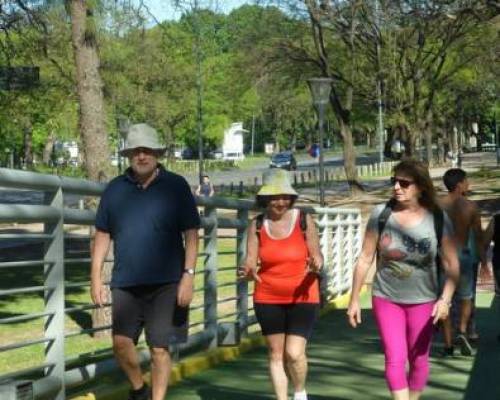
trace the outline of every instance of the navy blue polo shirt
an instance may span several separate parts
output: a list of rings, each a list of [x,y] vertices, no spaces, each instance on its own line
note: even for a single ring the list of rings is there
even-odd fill
[[[184,267],[185,253],[182,233],[187,230],[198,228],[201,223],[194,199],[189,186],[184,178],[168,171],[160,166],[158,175],[145,190],[134,179],[130,169],[110,182],[103,193],[97,213],[95,225],[97,229],[108,232],[114,242],[114,255],[115,259],[111,283],[111,287],[121,287],[178,282],[181,278]]]

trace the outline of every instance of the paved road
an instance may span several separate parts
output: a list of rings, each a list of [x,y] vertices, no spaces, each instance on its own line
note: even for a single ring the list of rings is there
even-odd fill
[[[210,177],[213,184],[218,185],[224,184],[227,185],[233,182],[236,186],[242,180],[244,184],[253,183],[255,177],[258,177],[260,183],[263,172],[268,169],[268,162],[266,161],[251,170],[243,170],[235,169],[228,171],[218,171],[210,172]],[[357,157],[356,161],[357,165],[364,165],[378,162],[378,153],[363,153]],[[330,168],[343,166],[343,155],[335,155],[325,159],[325,167]],[[308,161],[300,161],[299,159],[297,171],[306,171],[318,168],[318,160]],[[196,185],[198,181],[198,177],[197,174],[186,174],[185,177],[191,185]]]

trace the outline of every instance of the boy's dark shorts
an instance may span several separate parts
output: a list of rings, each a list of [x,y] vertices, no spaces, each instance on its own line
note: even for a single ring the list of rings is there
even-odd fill
[[[282,333],[288,335],[297,335],[309,339],[311,335],[314,324],[318,317],[319,313],[320,305],[315,303],[276,304],[255,303],[254,308],[256,317],[261,327],[263,336]]]
[[[182,343],[187,342],[189,307],[178,307],[177,302],[177,283],[170,283],[166,284],[138,286],[112,289],[112,335],[119,335],[131,338],[136,345],[143,328],[145,329],[146,342],[149,347],[162,348],[167,348],[169,344]]]

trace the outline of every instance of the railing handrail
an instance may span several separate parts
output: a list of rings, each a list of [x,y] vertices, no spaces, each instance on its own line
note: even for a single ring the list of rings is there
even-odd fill
[[[63,197],[67,194],[98,197],[102,194],[105,184],[78,179],[0,168],[0,186],[16,190],[40,191],[45,193],[43,204],[0,204],[0,222],[44,223],[44,233],[26,233],[31,242],[45,243],[45,253],[43,259],[34,259],[19,261],[4,260],[0,265],[0,274],[7,268],[21,268],[25,266],[45,266],[44,283],[39,289],[45,293],[46,310],[30,315],[24,313],[14,318],[6,319],[5,324],[32,318],[48,316],[45,326],[45,339],[39,339],[50,344],[46,349],[46,358],[43,364],[28,370],[46,371],[45,377],[37,381],[35,387],[38,394],[54,392],[54,399],[64,399],[66,386],[95,377],[96,371],[104,371],[116,363],[107,361],[81,366],[65,372],[66,364],[63,350],[67,335],[64,331],[65,293],[66,288],[85,287],[85,282],[65,284],[65,269],[76,260],[88,263],[89,257],[64,258],[63,244],[64,236],[64,224],[93,225],[95,217],[95,210],[63,207]],[[236,311],[226,310],[225,317],[237,323],[242,335],[246,334],[249,326],[256,323],[255,316],[250,312],[248,283],[234,280],[221,285],[217,276],[239,265],[245,257],[246,245],[246,230],[251,216],[258,211],[253,200],[232,199],[214,196],[209,198],[196,196],[196,204],[204,210],[202,221],[204,248],[204,286],[196,292],[204,297],[202,303],[192,309],[203,313],[202,320],[193,325],[204,325],[204,330],[190,335],[188,343],[177,347],[180,351],[202,345],[215,348],[223,328],[220,321],[225,315],[218,314],[217,307],[222,299],[227,306],[234,299]],[[317,216],[316,223],[320,232],[320,245],[324,254],[327,278],[322,293],[330,299],[349,290],[353,264],[361,246],[360,225],[360,210],[309,206],[298,206],[307,212]],[[233,251],[218,251],[218,240],[234,238],[236,243]],[[218,268],[217,253],[221,256],[235,255],[235,264],[228,267]],[[20,287],[2,291],[4,295],[36,290]],[[102,330],[102,327],[72,331],[70,336]],[[21,240],[22,234],[0,235],[0,240]],[[235,229],[235,235],[217,235],[217,229]],[[235,286],[236,295],[229,295],[217,290]],[[17,376],[15,371],[6,375],[0,375],[0,379]],[[93,307],[79,306],[83,309],[93,309]],[[233,211],[219,213],[219,209]]]

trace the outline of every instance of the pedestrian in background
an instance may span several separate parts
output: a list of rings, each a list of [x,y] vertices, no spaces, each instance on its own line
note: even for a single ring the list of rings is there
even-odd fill
[[[213,185],[210,181],[210,179],[208,175],[203,175],[202,180],[202,181],[198,186],[195,192],[196,195],[199,196],[209,197],[213,196],[215,192],[214,189]]]
[[[478,206],[473,202],[465,197],[469,189],[469,183],[465,171],[459,168],[451,168],[444,173],[443,180],[444,184],[448,191],[447,195],[440,200],[440,204],[452,221],[454,232],[454,237],[460,268],[460,278],[455,295],[459,304],[458,310],[459,314],[458,328],[455,341],[453,335],[453,326],[451,318],[447,318],[443,324],[443,334],[445,345],[442,356],[452,356],[454,352],[454,342],[460,345],[461,355],[472,356],[472,347],[468,339],[467,330],[472,311],[475,289],[473,244],[470,237],[474,238],[474,247],[479,250],[479,256],[481,263],[481,268],[487,268],[486,254],[483,248],[481,222]]]

